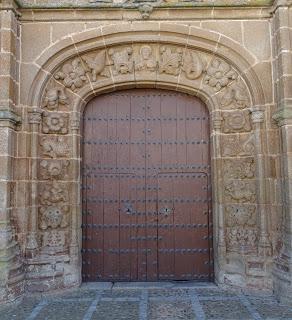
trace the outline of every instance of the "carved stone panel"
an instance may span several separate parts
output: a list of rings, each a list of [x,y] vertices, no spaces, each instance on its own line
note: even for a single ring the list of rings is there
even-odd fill
[[[223,172],[224,179],[228,180],[233,179],[244,179],[248,178],[249,179],[254,178],[255,174],[255,163],[254,158],[241,158],[243,159],[238,158],[240,159],[232,159],[224,160],[223,163]]]
[[[68,132],[68,123],[69,115],[64,113],[50,112],[45,112],[43,118],[43,125],[42,127],[43,133],[52,133],[67,134]]]
[[[109,49],[108,53],[111,60],[111,64],[113,65],[113,73],[114,75],[131,73],[133,72],[134,63],[132,55],[133,51],[132,47],[129,46],[122,49]]]
[[[41,152],[42,156],[46,157],[55,158],[65,158],[70,156],[70,147],[68,142],[68,138],[67,138],[63,136],[43,136],[40,140]]]
[[[221,155],[224,157],[245,156],[250,156],[254,155],[255,150],[254,141],[254,136],[251,134],[242,134],[238,135],[234,134],[229,134],[231,135],[223,135],[220,137],[221,143],[220,142],[221,151]]]
[[[179,74],[182,63],[182,52],[183,52],[182,48],[178,47],[174,48],[167,46],[163,46],[161,47],[160,48],[160,56],[159,69],[159,73],[164,73],[177,76]]]
[[[220,96],[220,104],[222,109],[242,109],[246,108],[250,106],[250,101],[247,89],[245,84],[241,81],[237,80],[237,81],[233,82],[227,87],[223,90],[221,95]]]
[[[256,188],[255,181],[243,180],[232,180],[230,181],[226,181],[224,187],[225,199],[227,202],[246,203],[252,203],[256,201]]]
[[[237,110],[238,111],[222,112],[222,113],[223,122],[222,129],[224,133],[245,132],[251,131],[250,116],[249,111],[247,110],[243,111]]]
[[[140,48],[138,56],[136,57],[135,64],[135,70],[138,71],[145,71],[154,72],[157,70],[157,66],[158,64],[154,55],[154,53],[152,47],[149,45],[142,45]]]
[[[63,180],[68,178],[68,171],[70,163],[70,161],[68,160],[41,160],[40,163],[39,168],[40,174],[40,178],[46,180],[56,180],[61,179]]]

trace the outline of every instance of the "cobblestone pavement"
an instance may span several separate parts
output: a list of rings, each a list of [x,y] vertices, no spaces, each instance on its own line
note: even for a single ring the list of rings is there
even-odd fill
[[[274,297],[237,294],[217,288],[214,284],[184,283],[168,283],[101,283],[85,284],[81,288],[62,294],[26,297],[22,302],[0,307],[0,320],[31,320],[35,319],[42,320],[63,320],[67,319],[74,320],[161,320],[208,319],[235,319],[292,319],[292,307],[277,303]]]

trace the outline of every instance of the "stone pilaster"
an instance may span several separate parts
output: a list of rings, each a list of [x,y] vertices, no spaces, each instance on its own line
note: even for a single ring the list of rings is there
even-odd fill
[[[14,174],[14,165],[16,145],[16,127],[20,120],[19,116],[15,113],[18,97],[18,87],[19,43],[17,6],[14,1],[3,0],[0,4],[0,106],[0,302],[11,301],[15,299],[23,293],[24,283],[22,261],[18,244],[15,235],[15,227],[12,222],[12,216],[14,204],[14,191],[15,187]]]
[[[292,160],[292,90],[292,44],[291,31],[292,23],[291,19],[292,15],[291,1],[276,1],[275,8],[273,26],[274,54],[274,69],[276,89],[276,96],[278,109],[273,117],[276,120],[281,131],[282,151],[282,188],[284,213],[282,247],[275,260],[274,277],[274,290],[280,300],[284,302],[292,303]]]

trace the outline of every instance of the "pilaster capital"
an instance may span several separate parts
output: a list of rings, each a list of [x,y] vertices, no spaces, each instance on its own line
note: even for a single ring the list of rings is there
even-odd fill
[[[256,124],[257,123],[263,123],[265,119],[265,111],[263,107],[253,107],[251,110],[251,119],[252,123]]]
[[[30,124],[40,124],[42,119],[42,115],[43,111],[39,108],[34,108],[29,111],[28,112],[28,120]]]
[[[70,125],[72,130],[74,131],[78,131],[80,127],[80,119],[79,114],[75,113],[72,116],[71,120],[70,121]]]
[[[20,16],[20,13],[16,10],[19,8],[19,4],[17,0],[1,0],[0,3],[0,10],[9,10],[13,11],[16,16]]]

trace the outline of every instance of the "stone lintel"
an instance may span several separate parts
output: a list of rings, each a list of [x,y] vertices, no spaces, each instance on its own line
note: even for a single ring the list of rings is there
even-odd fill
[[[32,9],[39,8],[45,9],[52,8],[97,8],[101,7],[126,8],[131,8],[136,7],[142,4],[149,3],[155,7],[169,7],[173,8],[188,7],[192,8],[197,7],[242,7],[259,7],[272,6],[275,0],[215,0],[193,0],[195,1],[187,0],[165,0],[161,1],[155,0],[136,0],[132,1],[126,0],[122,1],[112,0],[85,0],[81,1],[67,0],[61,0],[53,3],[47,2],[31,0],[23,2],[23,0],[16,0],[21,8],[28,8]]]

